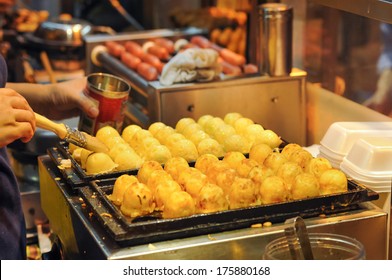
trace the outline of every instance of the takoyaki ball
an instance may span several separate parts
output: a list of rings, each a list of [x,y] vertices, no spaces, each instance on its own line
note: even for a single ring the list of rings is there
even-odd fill
[[[114,160],[117,156],[118,155],[128,150],[134,150],[126,143],[120,143],[109,149],[109,156]]]
[[[83,169],[85,170],[86,169],[87,159],[90,155],[94,153],[94,152],[91,151],[83,148],[81,148],[80,153],[78,149],[74,151],[74,158],[80,158],[80,164],[82,168]],[[77,151],[77,155],[76,153]]]
[[[119,132],[114,128],[110,126],[105,126],[100,128],[99,128],[95,135],[96,137],[97,138],[106,145],[107,145],[108,140],[116,136],[120,136]]]
[[[227,113],[224,117],[224,122],[234,127],[234,124],[237,119],[238,121],[238,119],[243,117],[240,113],[236,112],[229,112],[231,113]]]
[[[218,172],[215,178],[214,179],[215,184],[222,188],[225,194],[228,195],[231,189],[231,187],[236,177],[238,177],[238,175],[237,171],[231,168],[226,168],[228,169],[223,169],[222,171]]]
[[[165,126],[158,130],[154,136],[154,137],[158,139],[161,144],[165,144],[166,146],[166,140],[170,135],[175,133],[176,132],[175,129],[169,126]]]
[[[247,178],[250,171],[253,167],[261,165],[259,163],[252,159],[246,158],[239,162],[239,163],[237,166],[236,171],[237,171],[239,176],[246,178]]]
[[[283,178],[290,188],[294,181],[297,176],[298,175],[303,173],[303,170],[297,163],[289,161],[282,164],[277,171],[276,175],[282,178]]]
[[[218,157],[223,157],[224,153],[225,153],[223,147],[219,142],[214,139],[210,138],[200,141],[199,144],[197,146],[197,150],[199,155],[208,154],[212,154]]]
[[[290,192],[288,187],[286,183],[281,177],[275,176],[268,176],[263,182],[259,188],[259,194],[260,202],[263,204],[269,204],[283,202],[287,202],[290,197]]]
[[[264,143],[260,143],[258,144],[254,144],[251,148],[249,154],[249,158],[254,160],[260,164],[263,164],[264,160],[268,157],[267,156],[273,152],[272,148],[268,145]]]
[[[265,166],[270,168],[276,173],[281,166],[286,162],[288,161],[281,153],[277,152],[272,152],[274,153],[269,154],[265,160],[264,163]]]
[[[238,119],[234,122],[234,127],[237,133],[240,134],[244,135],[244,133],[248,126],[254,124],[254,121],[249,118],[243,117],[242,117]]]
[[[278,148],[283,141],[281,139],[274,131],[267,129],[261,132],[262,134],[260,137],[260,143],[264,143],[270,146],[272,149],[277,148]]]
[[[165,164],[172,156],[170,151],[167,146],[158,144],[160,145],[156,145],[149,148],[146,155],[146,159],[152,161],[156,161],[160,163],[161,164]]]
[[[240,152],[244,154],[249,153],[250,149],[250,145],[251,146],[247,139],[243,136],[239,134],[233,134],[235,135],[230,135],[229,137],[225,139],[223,145],[226,152],[236,151]]]
[[[172,158],[168,159],[164,165],[164,170],[170,174],[174,180],[177,180],[180,173],[185,169],[189,168],[189,164],[184,158],[180,157],[170,157]]]
[[[184,128],[184,131],[183,129],[182,133],[187,139],[190,139],[192,135],[200,131],[204,131],[200,124],[196,123],[193,123]]]
[[[174,192],[178,191],[182,191],[181,187],[176,181],[172,180],[166,180],[161,182],[156,186],[154,194],[156,205],[156,210],[162,210],[165,206],[170,195]]]
[[[294,151],[298,150],[302,150],[302,147],[298,144],[294,143],[290,143],[283,147],[283,148],[281,152],[288,160],[290,160],[292,155]]]
[[[176,124],[175,128],[178,133],[182,133],[186,127],[187,128],[190,125],[196,123],[196,121],[192,118],[187,117],[185,118],[181,118]]]
[[[324,171],[332,169],[332,166],[328,159],[319,157],[321,158],[312,158],[306,167],[305,170],[310,173],[316,176],[316,178],[320,178],[321,175]]]
[[[141,140],[141,142],[139,146],[139,150],[141,151],[141,154],[146,155],[148,154],[150,149],[155,146],[161,145],[160,143],[155,137],[151,136],[152,137],[147,137]]]
[[[144,183],[137,182],[130,185],[126,190],[123,197],[123,201],[120,209],[123,214],[130,217],[137,217],[142,215],[146,215],[152,213],[155,209],[155,204],[152,193],[148,187]]]
[[[149,138],[155,139],[151,133],[147,130],[146,129],[142,129],[135,132],[131,140],[132,141],[128,143],[134,150],[138,152],[142,149],[142,144],[144,139]]]
[[[290,192],[291,194],[291,198],[294,200],[309,198],[315,197],[320,195],[320,192],[319,183],[317,179],[313,174],[307,173],[301,173],[303,174],[299,174],[295,179],[294,182],[291,186]]]
[[[223,144],[225,140],[226,139],[230,136],[236,134],[236,130],[231,126],[227,124],[223,124],[219,126],[218,126],[214,132],[213,133],[213,138],[217,140],[219,143]]]
[[[207,133],[202,130],[196,130],[192,135],[188,136],[187,135],[187,139],[191,140],[196,146],[203,140],[211,138]]]
[[[165,124],[161,122],[156,122],[152,123],[148,128],[148,130],[155,138],[155,136],[160,129],[167,126],[165,125],[167,124]]]
[[[108,138],[106,141],[105,145],[110,149],[114,147],[119,144],[126,144],[125,140],[120,136],[113,136],[115,137]]]
[[[203,130],[208,134],[211,136],[213,136],[215,131],[221,126],[225,124],[223,120],[224,119],[222,119],[218,117],[214,117],[211,119],[207,120],[203,127]]]
[[[86,164],[86,173],[89,174],[97,174],[110,172],[115,171],[118,166],[110,157],[108,154],[104,153],[92,153],[87,157]]]
[[[248,178],[252,180],[255,185],[260,186],[267,177],[274,176],[275,174],[275,172],[270,168],[263,165],[261,166],[256,166],[251,169],[248,175]]]
[[[322,173],[319,179],[320,189],[320,194],[323,195],[333,194],[338,193],[347,192],[348,190],[348,183],[346,175],[341,171],[336,169],[330,169]]]
[[[264,128],[259,124],[251,124],[247,126],[243,132],[243,136],[245,136],[245,137],[251,145],[260,144],[258,143],[263,143],[263,134]]]
[[[140,182],[146,184],[147,184],[148,180],[152,173],[153,172],[156,170],[163,170],[163,168],[161,164],[159,162],[155,161],[145,161],[141,166],[139,170],[138,169],[137,177],[139,181]]]
[[[73,149],[71,154],[73,158],[77,163],[81,164],[81,160],[82,152],[84,149],[79,147]],[[91,151],[90,151],[91,153],[93,152]]]
[[[186,139],[184,135],[180,133],[176,132],[168,136],[168,138],[167,138],[165,143],[169,146],[171,145],[175,145],[178,141]]]
[[[221,160],[217,162],[212,162],[208,169],[206,170],[206,174],[208,178],[211,183],[217,184],[217,176],[224,170],[231,168],[230,165],[222,160]]]
[[[235,209],[247,207],[255,205],[258,203],[257,198],[257,191],[251,179],[246,178],[236,177],[231,187],[228,197],[229,201],[230,209]]]
[[[203,154],[198,157],[195,163],[195,168],[199,170],[203,173],[206,174],[208,169],[212,164],[214,162],[218,162],[219,160],[220,159],[216,156],[217,155],[205,153],[207,154]]]
[[[115,157],[114,162],[118,165],[117,169],[120,170],[134,170],[139,169],[142,165],[144,161],[143,160],[135,151],[131,150],[126,150],[121,153],[120,153]]]
[[[199,171],[199,170],[190,167],[190,168],[180,174],[180,175],[177,182],[181,185],[184,190],[190,194],[195,199],[198,195],[200,190],[204,185],[208,183],[208,177],[204,174]]]
[[[212,115],[204,115],[200,117],[197,122],[200,126],[204,129],[206,123],[210,120],[214,118]]]
[[[196,213],[210,213],[227,210],[229,207],[229,203],[223,190],[219,186],[212,184],[206,184],[201,188],[197,197],[195,200],[196,206]]]
[[[131,175],[126,174],[122,175],[116,179],[114,184],[112,194],[109,195],[109,199],[113,202],[113,204],[120,206],[122,203],[124,194],[127,188],[132,184],[138,182],[138,181],[137,177],[132,175]]]
[[[303,170],[306,170],[307,165],[309,164],[313,157],[311,153],[303,149],[297,150],[293,151],[293,152],[289,160],[289,161],[294,162],[300,165]]]
[[[188,139],[184,139],[177,142],[175,144],[168,147],[173,157],[183,157],[185,160],[189,162],[196,161],[199,155],[196,146],[189,140]]]
[[[184,191],[176,191],[172,193],[171,194],[166,201],[165,206],[162,213],[163,218],[174,218],[185,217],[190,216],[195,214],[195,203],[193,199],[190,194]]]
[[[121,134],[122,138],[129,144],[132,142],[132,138],[135,133],[140,130],[142,130],[142,127],[138,126],[139,125],[131,124],[133,125],[129,125],[124,128]]]
[[[169,173],[162,169],[163,170],[154,170],[150,175],[147,181],[147,185],[153,193],[154,193],[157,186],[162,182],[168,181],[173,179]]]
[[[237,170],[237,168],[240,164],[242,160],[246,159],[245,155],[243,153],[236,151],[232,151],[226,153],[223,158],[222,161],[226,163],[232,168],[236,170]]]

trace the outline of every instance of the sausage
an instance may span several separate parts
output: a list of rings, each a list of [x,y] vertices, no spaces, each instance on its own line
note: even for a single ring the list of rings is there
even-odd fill
[[[193,44],[197,45],[202,48],[207,48],[211,47],[212,42],[210,41],[206,38],[202,36],[198,35],[192,37],[190,42]]]
[[[238,66],[233,65],[229,63],[221,58],[218,58],[218,61],[222,67],[222,72],[227,75],[240,75],[242,72],[241,68]]]
[[[219,53],[220,56],[226,61],[233,65],[237,66],[241,66],[245,64],[246,62],[246,61],[245,57],[234,52],[226,48],[223,48]]]
[[[174,52],[175,50],[173,41],[170,40],[165,38],[158,38],[154,39],[154,41],[157,45],[166,49],[169,54],[175,53]]]
[[[132,54],[140,58],[143,53],[143,50],[141,45],[133,41],[127,41],[124,46],[125,46],[126,51],[130,52]]]
[[[145,79],[149,81],[152,81],[157,80],[158,76],[158,72],[156,68],[144,62],[141,62],[137,67],[137,73],[139,74]]]
[[[147,53],[142,53],[142,55],[140,57],[142,61],[149,64],[157,69],[163,68],[162,67],[162,63],[159,58],[154,55]]]
[[[244,73],[248,74],[257,73],[258,71],[258,67],[256,65],[252,64],[245,64],[243,67],[243,69]]]
[[[141,63],[141,59],[130,53],[125,51],[121,54],[121,58],[120,58],[123,63],[127,66],[132,69],[136,69],[139,64]]]
[[[169,60],[170,56],[170,55],[166,48],[157,45],[153,45],[147,49],[147,52],[151,54],[156,56],[157,57],[161,60],[165,60],[165,61]]]
[[[125,47],[119,43],[112,41],[109,41],[105,42],[105,44],[106,48],[107,46],[108,53],[115,57],[120,57],[123,52],[125,51]]]

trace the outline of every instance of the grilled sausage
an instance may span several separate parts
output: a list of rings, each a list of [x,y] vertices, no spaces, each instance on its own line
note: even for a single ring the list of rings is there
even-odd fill
[[[237,66],[241,66],[245,64],[246,62],[246,61],[245,57],[234,52],[226,48],[223,48],[219,53],[220,56],[226,61],[233,65]]]
[[[165,61],[169,60],[170,56],[170,55],[166,48],[157,45],[153,45],[147,49],[147,52],[153,55],[154,55],[160,59]]]
[[[158,72],[156,68],[144,62],[141,62],[137,67],[137,71],[142,77],[148,81],[152,81],[157,80],[158,76]]]
[[[227,75],[240,75],[242,72],[241,68],[239,66],[233,65],[224,60],[225,59],[219,58],[218,61],[221,64],[222,68],[222,72]]]
[[[174,53],[175,49],[174,50],[174,45],[173,41],[170,40],[166,38],[158,38],[154,39],[154,41],[157,45],[166,49],[169,54],[170,54]]]
[[[193,44],[197,45],[202,48],[207,48],[211,47],[212,42],[208,40],[208,39],[202,36],[198,35],[192,37],[190,42]]]
[[[130,53],[125,51],[121,54],[121,58],[120,58],[123,63],[127,66],[132,69],[136,69],[139,64],[141,63],[141,59]]]
[[[245,64],[243,67],[243,69],[244,73],[249,74],[253,73],[257,73],[258,71],[258,67],[256,65],[252,64]]]
[[[149,64],[157,69],[163,68],[162,67],[162,63],[159,58],[154,55],[147,53],[142,53],[142,55],[140,57],[142,61]]]
[[[143,53],[143,50],[141,45],[133,41],[127,41],[124,45],[125,49],[132,54],[140,58]]]
[[[121,44],[113,41],[109,41],[104,43],[108,51],[108,53],[115,57],[120,57],[123,52],[125,51],[125,47]]]

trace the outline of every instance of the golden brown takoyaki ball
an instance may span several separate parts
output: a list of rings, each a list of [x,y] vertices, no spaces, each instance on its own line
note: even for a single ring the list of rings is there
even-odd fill
[[[204,129],[205,124],[210,120],[214,118],[212,115],[210,115],[206,114],[208,115],[204,115],[199,118],[197,122],[200,126]]]
[[[222,161],[226,163],[232,168],[236,170],[237,170],[237,168],[241,162],[242,160],[246,159],[245,155],[242,153],[237,151],[233,151],[231,152],[227,152],[224,156],[222,160]]]
[[[227,113],[224,117],[224,122],[234,127],[234,124],[237,119],[238,121],[238,119],[243,117],[240,113],[236,112],[229,112],[231,113]]]
[[[291,198],[295,200],[308,198],[315,197],[320,195],[320,192],[319,183],[317,179],[313,174],[307,173],[301,173],[303,174],[299,174],[295,179],[294,182],[291,186],[290,193],[291,191]]]
[[[170,174],[168,173],[164,170],[154,170],[150,175],[147,181],[147,185],[154,194],[156,188],[159,183],[170,180],[173,180]]]
[[[86,169],[87,158],[93,153],[92,151],[82,148],[79,149],[81,150],[77,149],[75,150],[73,155],[75,159],[79,158],[80,166],[81,164],[82,169]]]
[[[238,119],[234,122],[234,127],[237,133],[240,134],[244,135],[244,133],[247,127],[250,125],[254,124],[254,121],[249,118],[245,117],[242,117]]]
[[[215,134],[213,133],[221,126],[225,124],[223,120],[224,119],[222,119],[218,117],[214,117],[211,119],[207,120],[203,127],[203,130],[208,134],[211,136]]]
[[[152,134],[147,130],[146,129],[142,129],[135,132],[131,140],[131,142],[128,142],[129,145],[135,149],[135,151],[138,151],[144,139],[149,138],[150,138],[154,139]]]
[[[290,143],[283,147],[283,148],[281,152],[288,160],[290,160],[292,153],[297,150],[301,150],[303,148],[298,144],[294,143]]]
[[[246,158],[239,162],[239,163],[237,166],[236,171],[237,171],[239,176],[246,178],[247,178],[250,171],[253,167],[261,165],[255,161],[255,160],[247,158]]]
[[[165,126],[158,130],[154,136],[154,137],[158,139],[158,140],[161,144],[165,144],[166,146],[166,141],[168,137],[176,132],[175,129],[169,126]]]
[[[336,169],[331,169],[323,172],[319,179],[320,189],[320,194],[323,195],[333,194],[338,193],[347,192],[348,190],[348,184],[346,175],[341,171]]]
[[[181,133],[188,139],[189,139],[196,133],[204,132],[204,131],[201,125],[197,123],[194,123],[190,124],[186,127],[183,129]],[[208,133],[207,135],[209,136]]]
[[[275,174],[275,172],[270,168],[263,165],[261,166],[256,166],[251,169],[248,175],[248,178],[252,180],[254,184],[260,186],[264,180],[268,177],[276,175]]]
[[[164,208],[169,197],[172,193],[178,191],[182,191],[181,187],[176,181],[172,180],[164,180],[166,181],[162,181],[156,186],[154,194],[156,204],[156,208],[157,210],[161,210]]]
[[[196,123],[196,122],[193,118],[187,117],[183,118],[181,118],[176,124],[175,128],[178,133],[182,133],[186,127],[187,128],[190,125]]]
[[[196,161],[199,155],[196,146],[190,140],[186,139],[177,142],[173,145],[168,146],[169,149],[173,157],[182,157],[187,161],[189,162]]]
[[[138,126],[139,125],[131,124],[133,125],[129,125],[124,128],[121,135],[122,137],[128,144],[131,143],[132,139],[132,138],[137,131],[142,130],[142,127]]]
[[[313,157],[309,152],[303,149],[293,151],[289,160],[290,161],[295,162],[300,165],[303,170],[307,169],[306,168],[306,167],[312,159]]]
[[[164,164],[172,157],[171,153],[167,146],[163,145],[157,145],[150,147],[146,155],[146,160],[155,161],[160,162],[158,163]]]
[[[223,147],[219,142],[214,139],[210,138],[200,141],[199,144],[197,146],[197,150],[199,155],[208,154],[213,154],[218,157],[223,157],[224,153],[225,153]]]
[[[147,158],[148,153],[149,155],[150,150],[152,147],[160,145],[160,143],[157,139],[152,136],[148,136],[143,139],[142,139],[137,143],[135,143],[133,147],[136,152],[142,157]]]
[[[287,201],[290,197],[290,192],[288,187],[286,183],[281,177],[275,176],[269,176],[264,180],[259,189],[259,193],[260,201],[263,204],[269,204],[283,202]]]
[[[165,125],[167,124],[165,124],[161,122],[156,122],[152,123],[148,128],[148,130],[154,137],[160,129],[167,126]]]
[[[320,158],[312,158],[308,164],[305,168],[306,172],[308,172],[316,176],[316,178],[320,178],[321,174],[325,171],[333,168],[332,167],[332,166],[328,159],[319,157]]]
[[[251,145],[250,144],[248,140],[243,136],[239,134],[234,134],[229,136],[224,140],[223,145],[226,152],[235,151],[236,151],[240,152],[244,154],[249,153]]]
[[[118,165],[117,169],[120,170],[132,170],[139,169],[143,163],[144,162],[142,158],[134,151],[130,149],[129,150],[125,150],[121,153],[117,154],[117,155],[114,160],[114,162]]]
[[[177,180],[180,173],[185,169],[189,168],[189,164],[184,158],[180,157],[171,157],[164,165],[164,170],[170,174],[174,180]]]
[[[110,157],[108,154],[104,153],[93,153],[89,154],[86,160],[86,173],[89,174],[97,174],[111,172],[115,170],[118,166]]]
[[[260,136],[260,143],[264,143],[270,146],[272,149],[277,148],[278,148],[283,141],[281,139],[274,131],[267,129],[261,132],[263,136]]]
[[[198,193],[202,186],[209,182],[207,176],[197,169],[193,167],[189,167],[189,168],[182,171],[179,175],[177,182],[181,185],[184,190],[191,194],[192,197],[197,197]]]
[[[252,146],[256,144],[263,143],[263,134],[264,128],[259,124],[252,124],[248,126],[247,126],[243,132],[243,136],[245,136],[245,137],[251,145]]]
[[[303,170],[297,163],[288,161],[288,162],[283,163],[279,168],[276,173],[276,175],[284,179],[286,183],[287,183],[290,188],[292,184],[293,184],[296,177],[298,175],[303,173]]]
[[[286,162],[288,161],[286,157],[284,157],[281,153],[277,152],[272,152],[274,153],[269,154],[265,160],[264,163],[265,166],[270,168],[276,173],[280,167],[281,166]]]
[[[128,187],[125,192],[123,197],[123,201],[120,209],[123,214],[130,217],[137,217],[143,215],[149,214],[153,212],[155,208],[155,204],[152,193],[146,185],[142,183],[135,182]]]
[[[109,149],[109,156],[114,160],[118,154],[119,154],[125,151],[130,150],[134,150],[126,143],[120,143]]]
[[[268,145],[264,143],[260,143],[252,146],[249,153],[249,158],[254,160],[258,162],[259,164],[263,164],[264,160],[268,157],[267,156],[273,152],[272,148]]]
[[[257,198],[257,191],[251,179],[246,178],[236,177],[231,187],[228,197],[229,201],[230,209],[235,209],[247,207],[255,205],[258,203]]]
[[[219,160],[219,159],[216,155],[206,153],[208,154],[203,154],[198,157],[195,163],[195,168],[199,170],[203,173],[206,174],[209,167],[214,162],[218,162]]]
[[[180,133],[176,132],[172,134],[168,136],[168,137],[165,142],[168,146],[173,145],[175,145],[178,141],[186,139],[184,135]]]
[[[118,205],[118,206],[122,204],[124,194],[127,188],[132,184],[136,182],[138,182],[138,180],[136,176],[124,174],[125,175],[122,175],[116,179],[114,184],[112,193],[113,194],[109,195],[109,199],[116,205]]]
[[[211,138],[207,133],[202,130],[197,130],[189,136],[187,138],[193,142],[196,146],[203,140]]]
[[[212,162],[210,166],[206,171],[206,174],[208,178],[211,183],[217,184],[217,180],[216,182],[217,177],[223,170],[231,168],[230,167],[230,165],[222,160],[221,160],[217,162]]]
[[[120,136],[119,132],[114,128],[110,126],[105,126],[100,128],[99,128],[95,135],[99,140],[105,144],[107,143],[107,141],[113,137],[118,136]]]
[[[146,184],[147,184],[148,180],[151,175],[153,171],[158,170],[163,170],[163,169],[162,165],[158,162],[156,161],[145,161],[141,166],[139,170],[138,169],[137,177],[139,181],[140,182]]]
[[[219,186],[212,184],[208,183],[201,188],[197,197],[195,200],[196,210],[197,213],[210,213],[227,210],[229,207],[229,203],[223,191]]]
[[[213,133],[213,138],[217,140],[219,143],[223,144],[225,140],[226,139],[230,136],[236,134],[236,130],[231,126],[227,124],[223,124],[219,126],[218,126],[214,132]]]
[[[176,191],[171,194],[166,201],[166,203],[162,213],[163,218],[174,218],[185,217],[190,216],[195,214],[195,203],[193,199],[190,194],[184,191]]]
[[[231,189],[231,187],[236,177],[238,177],[238,175],[237,171],[231,168],[226,168],[228,169],[224,169],[219,172],[217,172],[217,174],[213,181],[215,182],[215,184],[222,188],[225,194],[228,195]]]
[[[107,139],[105,145],[110,149],[114,147],[119,144],[126,144],[125,140],[120,136],[114,136],[112,137]]]

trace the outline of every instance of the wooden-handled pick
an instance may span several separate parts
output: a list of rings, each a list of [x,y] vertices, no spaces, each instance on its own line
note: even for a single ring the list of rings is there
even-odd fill
[[[59,138],[64,140],[68,142],[89,150],[96,152],[108,152],[108,149],[105,144],[95,137],[88,135],[88,134],[75,129],[71,129],[68,125],[56,123],[39,114],[35,113],[36,121],[36,125],[41,128],[47,130],[54,132]]]

